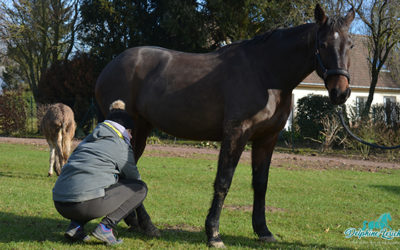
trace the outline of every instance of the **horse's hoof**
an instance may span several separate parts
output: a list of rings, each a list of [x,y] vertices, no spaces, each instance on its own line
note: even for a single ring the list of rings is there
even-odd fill
[[[148,221],[140,226],[142,233],[149,237],[153,237],[157,238],[161,237],[161,233],[159,229],[150,221]]]
[[[277,241],[273,235],[269,235],[271,236],[263,236],[259,237],[259,240],[265,242],[269,243],[276,242],[277,242]]]
[[[223,242],[221,241],[223,240],[212,240],[208,242],[208,247],[219,248],[226,248]]]
[[[161,237],[161,233],[158,228],[155,228],[151,229],[143,230],[143,232],[146,236],[155,238],[159,238]]]
[[[49,172],[47,176],[49,177],[52,177],[52,174],[50,173]]]

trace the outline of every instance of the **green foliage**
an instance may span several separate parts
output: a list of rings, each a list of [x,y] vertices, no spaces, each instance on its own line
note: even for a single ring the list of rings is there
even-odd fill
[[[9,91],[4,91],[2,95],[0,95],[0,130],[5,134],[10,135],[17,132],[21,133],[25,132],[27,119],[26,110],[27,110],[26,103],[23,97],[23,94],[21,90],[7,90]]]
[[[297,110],[295,119],[300,133],[303,137],[308,137],[316,140],[320,139],[320,133],[323,129],[322,119],[327,116],[331,116],[335,112],[335,107],[330,103],[329,97],[325,96],[310,94],[298,100],[297,106]]]
[[[187,52],[202,52],[211,50],[219,46],[223,43],[252,38],[256,35],[278,27],[288,27],[300,24],[312,19],[315,1],[273,1],[251,0],[208,0],[204,1],[188,0],[173,0],[169,1],[159,0],[146,1],[142,0],[135,1],[121,0],[103,0],[97,1],[83,0],[81,6],[82,24],[80,34],[81,39],[90,46],[92,52],[100,57],[102,61],[107,62],[127,48],[142,45],[154,45]]]
[[[98,1],[84,0],[81,5],[82,24],[80,35],[81,39],[91,47],[92,52],[100,57],[104,64],[109,61],[116,55],[128,48],[141,45],[152,45],[191,52],[196,52],[203,51],[207,40],[204,24],[203,14],[199,10],[199,3],[194,0],[174,0],[170,1],[154,0],[148,1],[140,0],[136,1],[120,0],[102,0]]]
[[[204,6],[204,10],[207,16],[207,21],[209,28],[209,32],[216,46],[222,42],[234,41],[252,38],[254,36],[279,27],[291,27],[303,23],[307,20],[312,19],[315,5],[314,1],[274,1],[252,0],[206,0]]]
[[[161,144],[161,140],[157,137],[155,136],[151,136],[147,138],[147,144]]]
[[[148,44],[151,45],[155,45],[172,49],[189,52],[205,52],[207,45],[207,32],[206,27],[204,24],[205,16],[199,9],[199,3],[195,0],[171,0],[167,1],[163,0],[152,0],[152,6],[155,8],[149,13],[151,18],[152,31],[150,34]]]
[[[85,127],[84,129],[85,133],[88,133],[90,129],[92,120],[84,116],[88,113],[88,109],[91,108],[91,101],[94,97],[94,88],[100,69],[97,58],[84,53],[77,53],[71,60],[59,61],[51,66],[42,77],[38,87],[40,94],[38,97],[38,101],[42,104],[50,104],[60,102],[65,104],[71,107],[75,114],[75,119],[79,125]]]
[[[216,148],[214,149],[218,148],[220,144],[218,142],[208,141],[201,141],[198,145],[197,143],[197,147],[204,148]]]

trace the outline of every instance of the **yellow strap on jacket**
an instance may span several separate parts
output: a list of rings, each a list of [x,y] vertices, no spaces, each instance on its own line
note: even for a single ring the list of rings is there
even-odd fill
[[[105,122],[102,122],[111,128],[117,133],[120,138],[124,139],[124,138],[120,131],[118,130],[113,126],[109,123]]]

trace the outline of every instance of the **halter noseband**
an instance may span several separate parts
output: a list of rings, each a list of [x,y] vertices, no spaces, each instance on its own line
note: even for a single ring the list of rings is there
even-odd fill
[[[336,69],[327,69],[324,65],[322,61],[318,47],[319,41],[319,40],[316,34],[316,48],[315,55],[317,59],[319,65],[321,69],[323,74],[323,79],[325,83],[326,81],[326,80],[329,76],[334,75],[341,75],[345,76],[348,80],[349,85],[350,83],[350,76],[349,72],[345,69],[338,68]]]

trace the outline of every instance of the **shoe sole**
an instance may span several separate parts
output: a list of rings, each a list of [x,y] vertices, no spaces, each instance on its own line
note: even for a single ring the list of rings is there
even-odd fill
[[[123,243],[123,241],[122,240],[118,240],[114,243],[110,243],[106,237],[105,239],[102,235],[98,235],[96,232],[92,232],[92,235],[99,240],[107,244],[108,245],[117,245]]]
[[[77,238],[67,233],[65,233],[64,236],[67,240],[74,242],[75,242],[79,241],[86,242],[90,240],[90,236],[89,235],[85,235],[85,237],[81,238]]]

